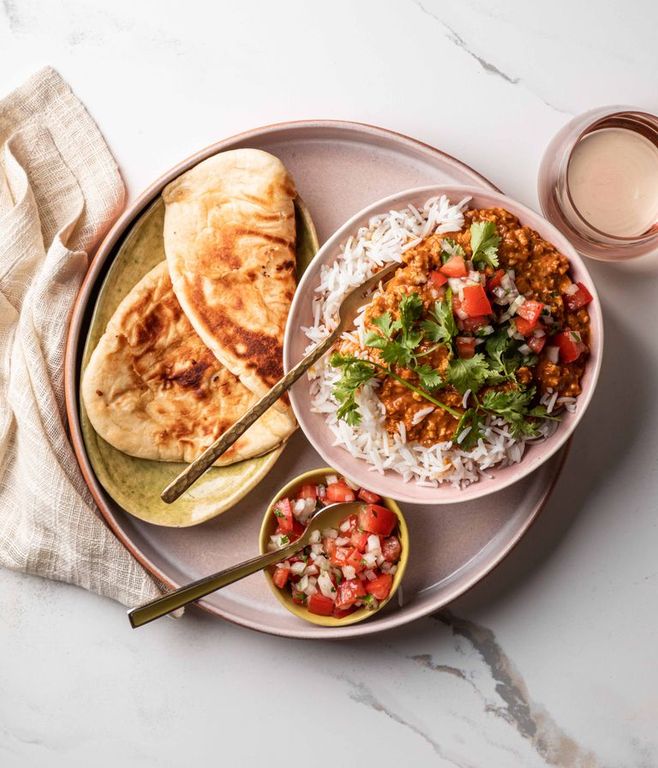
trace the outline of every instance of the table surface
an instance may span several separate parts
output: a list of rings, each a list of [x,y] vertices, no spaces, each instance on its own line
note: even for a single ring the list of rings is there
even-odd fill
[[[648,259],[626,266],[590,263],[606,313],[606,355],[597,394],[576,436],[568,462],[549,505],[523,541],[494,573],[443,613],[390,633],[354,642],[312,643],[263,636],[196,613],[131,632],[121,606],[73,587],[0,571],[0,766],[103,766],[260,765],[268,758],[301,760],[310,765],[447,766],[618,766],[642,768],[658,765],[658,526],[658,405],[651,399],[658,376],[656,260]],[[0,7],[1,92],[7,92],[45,63],[56,66],[95,116],[119,162],[132,196],[181,158],[216,140],[254,126],[290,119],[337,118],[379,124],[426,141],[466,161],[515,198],[537,207],[536,174],[544,146],[570,116],[600,104],[627,103],[658,112],[656,91],[658,6],[649,0],[533,3],[522,0],[389,0],[312,2],[134,2],[4,0]]]

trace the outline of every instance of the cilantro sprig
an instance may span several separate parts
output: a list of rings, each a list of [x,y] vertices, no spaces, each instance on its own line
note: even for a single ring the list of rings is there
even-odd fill
[[[443,300],[435,302],[433,309],[429,312],[429,317],[422,322],[421,326],[423,331],[427,337],[431,342],[450,344],[453,338],[458,334],[458,330],[452,309],[452,291],[448,288],[445,293]]]
[[[489,336],[480,351],[470,358],[454,358],[452,343],[459,332],[452,308],[452,296],[449,288],[442,299],[437,301],[425,317],[423,302],[416,292],[401,297],[396,318],[389,311],[371,320],[372,329],[365,337],[365,346],[379,352],[378,361],[336,353],[330,358],[330,365],[341,369],[341,375],[332,391],[338,404],[337,417],[356,427],[361,421],[357,397],[364,385],[378,377],[389,377],[458,420],[452,440],[466,450],[472,449],[480,439],[486,418],[494,415],[506,421],[514,437],[534,437],[538,435],[538,420],[550,418],[543,406],[533,406],[536,392],[534,387],[524,389],[517,380],[517,371],[523,365],[531,365],[534,358],[520,354],[518,341],[509,336],[505,328]],[[473,253],[480,259],[494,259],[499,239],[492,222],[479,222],[471,226]],[[463,410],[454,408],[441,401],[434,393],[448,384],[462,395],[469,394]],[[449,351],[449,361],[444,376],[421,358],[444,344]],[[397,373],[400,368],[416,373],[417,384]],[[481,389],[507,384],[506,389],[487,389],[482,396]],[[420,350],[423,342],[431,344],[429,349]]]
[[[479,221],[472,224],[470,228],[471,246],[472,254],[471,259],[475,266],[489,266],[493,268],[497,268],[499,263],[498,256],[498,248],[500,241],[500,237],[497,233],[495,223],[490,221]]]

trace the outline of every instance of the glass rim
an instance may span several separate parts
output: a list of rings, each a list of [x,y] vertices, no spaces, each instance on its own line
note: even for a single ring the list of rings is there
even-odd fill
[[[658,118],[650,113],[631,108],[627,109],[619,108],[618,111],[611,112],[601,116],[582,130],[570,143],[564,171],[564,185],[565,195],[573,211],[582,224],[590,231],[601,238],[611,241],[611,244],[627,245],[650,242],[653,238],[658,238],[658,216],[650,228],[644,234],[628,237],[614,235],[599,229],[590,223],[582,214],[572,197],[568,179],[569,171],[575,147],[588,135],[598,130],[610,119],[618,116],[635,115],[648,119],[649,126],[655,132],[657,141],[656,145],[658,149]]]

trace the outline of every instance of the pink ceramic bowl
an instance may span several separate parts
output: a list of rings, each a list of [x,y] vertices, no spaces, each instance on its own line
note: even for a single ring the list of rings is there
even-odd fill
[[[551,224],[529,208],[501,194],[473,187],[445,186],[427,186],[400,192],[374,203],[351,218],[324,244],[307,269],[299,285],[290,310],[284,341],[284,366],[287,371],[302,358],[309,341],[300,328],[312,325],[312,301],[322,265],[331,263],[340,255],[340,246],[374,215],[413,204],[420,208],[431,196],[446,194],[453,202],[471,195],[470,207],[503,207],[518,217],[523,224],[531,227],[568,257],[575,280],[584,283],[594,298],[589,307],[591,322],[591,354],[582,382],[582,390],[575,413],[566,413],[554,434],[545,441],[528,447],[521,463],[503,468],[490,470],[491,478],[485,478],[463,489],[458,489],[447,483],[433,489],[404,481],[400,475],[391,471],[381,474],[363,460],[354,458],[345,448],[333,445],[334,439],[322,415],[311,412],[308,381],[305,376],[294,385],[290,393],[291,403],[300,426],[313,446],[328,464],[357,483],[382,495],[409,503],[437,505],[471,500],[499,491],[534,471],[565,444],[582,418],[594,393],[600,370],[603,348],[603,326],[599,298],[592,280],[581,258],[567,239]]]

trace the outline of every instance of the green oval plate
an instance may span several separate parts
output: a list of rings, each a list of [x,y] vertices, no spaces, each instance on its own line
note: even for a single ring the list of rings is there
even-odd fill
[[[85,446],[96,476],[107,492],[123,509],[141,520],[162,526],[185,527],[199,524],[225,511],[234,505],[265,477],[284,449],[284,444],[264,455],[224,467],[213,467],[173,504],[165,504],[160,498],[161,491],[187,465],[152,461],[133,457],[114,448],[94,431],[80,398],[81,427]],[[81,371],[85,370],[90,357],[119,303],[142,277],[165,258],[163,239],[164,203],[159,197],[136,221],[120,246],[99,291],[84,346]],[[297,237],[297,266],[299,277],[318,250],[317,234],[308,210],[299,197],[295,202]]]

